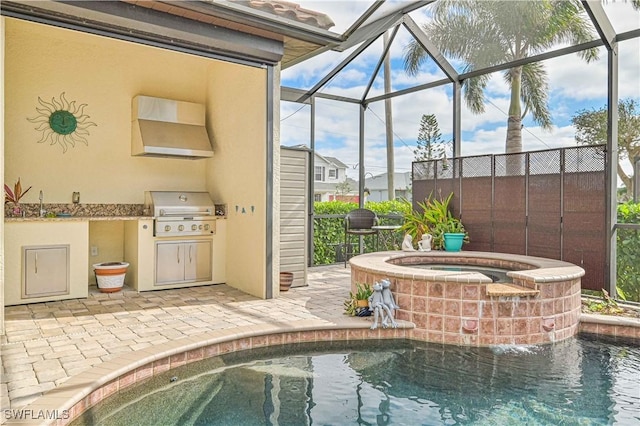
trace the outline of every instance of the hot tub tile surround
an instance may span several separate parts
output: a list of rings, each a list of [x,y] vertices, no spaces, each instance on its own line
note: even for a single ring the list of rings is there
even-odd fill
[[[415,323],[414,337],[431,342],[461,345],[486,346],[501,344],[540,344],[563,340],[578,333],[581,306],[580,289],[580,279],[584,272],[583,268],[561,261],[519,255],[479,252],[462,252],[453,253],[435,252],[379,252],[354,257],[350,260],[353,289],[356,282],[372,284],[384,278],[388,278],[400,309],[397,318]],[[442,262],[508,269],[513,283],[494,283],[481,273],[432,270],[411,268],[411,265]]]

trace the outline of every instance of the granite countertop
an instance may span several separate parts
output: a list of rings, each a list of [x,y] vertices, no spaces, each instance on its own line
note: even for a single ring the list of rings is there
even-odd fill
[[[14,205],[5,203],[5,222],[43,222],[66,221],[110,221],[133,220],[153,219],[148,210],[146,210],[142,204],[57,204],[53,203],[43,204],[42,208],[48,214],[54,217],[40,217],[40,205],[36,203],[20,204],[17,213]]]
[[[59,222],[82,221],[117,221],[140,220],[152,220],[153,216],[69,216],[67,217],[5,217],[5,222]]]
[[[50,215],[56,214],[54,217],[40,217],[40,205],[36,203],[24,204],[20,204],[18,212],[14,211],[14,206],[5,202],[5,222],[48,222],[71,221],[119,221],[142,220],[150,220],[154,219],[150,210],[141,204],[43,204],[43,210]],[[215,215],[214,219],[225,219],[227,215]]]

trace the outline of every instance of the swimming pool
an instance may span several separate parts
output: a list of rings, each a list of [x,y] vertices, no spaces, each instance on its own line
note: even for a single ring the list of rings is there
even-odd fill
[[[72,424],[131,425],[214,425],[329,424],[458,424],[471,425],[522,424],[533,425],[566,424],[574,425],[637,424],[640,420],[640,401],[636,379],[640,364],[640,346],[629,342],[583,336],[564,340],[554,345],[524,346],[464,347],[398,340],[355,343],[337,342],[319,345],[303,344],[238,352],[180,367],[154,377],[141,386],[129,388],[93,407]]]

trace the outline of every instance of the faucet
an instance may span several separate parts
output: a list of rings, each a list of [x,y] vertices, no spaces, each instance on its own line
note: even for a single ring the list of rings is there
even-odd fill
[[[40,190],[39,195],[40,206],[39,211],[39,215],[40,217],[44,217],[46,213],[46,211],[43,207],[43,192],[44,191]]]

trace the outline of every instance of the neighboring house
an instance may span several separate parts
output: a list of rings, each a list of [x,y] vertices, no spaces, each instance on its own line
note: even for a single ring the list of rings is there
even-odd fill
[[[368,190],[369,194],[366,201],[385,201],[389,199],[388,194],[387,172],[379,175],[374,176],[365,179],[365,190]],[[394,173],[394,183],[395,199],[404,198],[411,201],[412,176],[410,171],[406,172],[400,173]]]
[[[325,156],[315,153],[314,158],[314,201],[331,201],[335,200],[352,201],[355,195],[357,202],[357,192],[358,186],[356,181],[347,177],[346,174],[347,165],[334,157]]]

